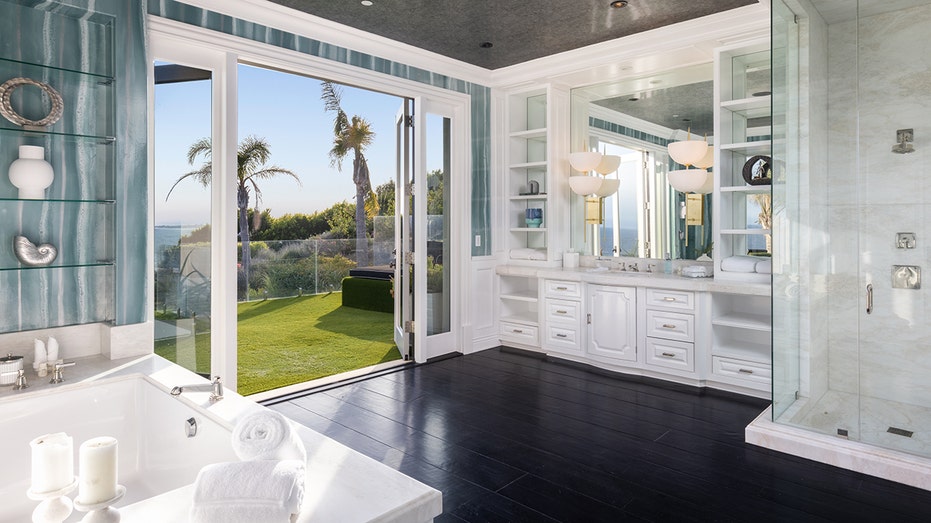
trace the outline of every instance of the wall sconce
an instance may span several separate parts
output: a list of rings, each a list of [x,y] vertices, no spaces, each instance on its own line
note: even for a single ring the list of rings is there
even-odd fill
[[[691,140],[689,131],[688,140],[669,143],[667,147],[670,157],[676,162],[686,166],[686,169],[670,171],[667,174],[667,182],[678,192],[707,194],[713,191],[713,176],[707,170],[713,163],[713,148],[704,140]]]
[[[607,174],[616,171],[620,164],[621,158],[615,155],[604,155],[598,152],[578,152],[569,154],[569,162],[573,169],[585,173],[593,170],[603,176],[590,176],[586,174],[569,177],[569,184],[572,191],[577,194],[585,197],[584,208],[585,237],[587,242],[587,225],[603,225],[604,204],[602,199],[615,193],[619,186],[619,180],[605,178]]]

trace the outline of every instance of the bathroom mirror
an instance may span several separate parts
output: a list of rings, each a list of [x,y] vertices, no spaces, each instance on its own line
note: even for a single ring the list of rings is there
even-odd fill
[[[571,194],[571,246],[578,252],[603,256],[627,256],[663,259],[667,253],[674,258],[696,258],[711,248],[711,194],[704,195],[701,225],[687,225],[686,196],[672,189],[666,181],[666,171],[675,167],[666,151],[667,142],[687,139],[688,135],[708,138],[709,143],[713,143],[713,71],[711,62],[662,73],[572,89],[571,151],[593,150],[620,156],[622,160],[616,174],[608,174],[609,178],[618,177],[620,184],[618,191],[604,199],[603,224],[587,226],[584,222],[584,197]]]

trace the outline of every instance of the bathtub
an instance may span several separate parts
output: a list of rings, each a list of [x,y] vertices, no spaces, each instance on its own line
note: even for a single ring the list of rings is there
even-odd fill
[[[201,467],[210,463],[237,460],[231,446],[231,425],[184,399],[170,396],[164,388],[146,376],[137,374],[71,385],[63,385],[33,393],[13,394],[6,388],[0,389],[0,446],[3,464],[0,468],[0,523],[30,521],[32,511],[37,504],[25,495],[30,485],[31,459],[29,441],[46,433],[65,432],[74,440],[75,474],[79,473],[77,461],[79,444],[95,436],[113,436],[119,441],[118,470],[119,483],[126,487],[126,495],[114,506],[124,507],[192,483]],[[188,421],[192,417],[196,424],[196,435],[188,438]],[[79,521],[84,514],[76,511],[67,521]],[[76,489],[70,496],[77,496]]]

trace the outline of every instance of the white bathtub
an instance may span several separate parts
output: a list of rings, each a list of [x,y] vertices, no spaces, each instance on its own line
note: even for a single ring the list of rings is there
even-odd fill
[[[85,383],[66,385],[29,394],[12,394],[7,387],[0,390],[0,523],[30,521],[31,513],[37,503],[25,496],[30,484],[31,458],[29,443],[33,438],[48,433],[65,432],[74,439],[75,473],[79,473],[77,461],[78,449],[82,442],[95,436],[112,436],[119,440],[119,483],[126,487],[126,496],[115,506],[123,507],[194,482],[199,469],[209,463],[237,460],[231,448],[231,425],[181,398],[171,397],[164,388],[142,375],[131,375]],[[195,418],[197,435],[189,439],[186,428],[188,418]],[[78,521],[84,515],[76,511],[67,521]]]

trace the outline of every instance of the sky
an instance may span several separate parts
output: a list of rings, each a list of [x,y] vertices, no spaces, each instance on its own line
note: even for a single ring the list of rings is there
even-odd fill
[[[330,165],[328,153],[332,146],[333,114],[324,112],[319,80],[245,65],[239,65],[239,139],[252,135],[265,139],[270,146],[271,158],[269,164],[293,171],[301,180],[302,186],[287,175],[260,182],[262,193],[261,209],[270,209],[273,217],[288,213],[311,213],[323,210],[340,201],[354,203],[355,187],[352,181],[352,156],[347,156],[340,171]],[[208,223],[210,210],[208,190],[191,179],[182,180],[166,200],[169,189],[180,176],[201,166],[204,158],[198,159],[193,166],[187,163],[186,155],[191,143],[210,135],[210,81],[199,81],[156,86],[154,119],[155,135],[155,225],[196,225]],[[342,88],[342,107],[349,116],[360,115],[371,123],[375,132],[374,142],[366,151],[373,188],[395,178],[395,120],[402,98],[346,86]],[[250,207],[257,206],[253,195]]]

